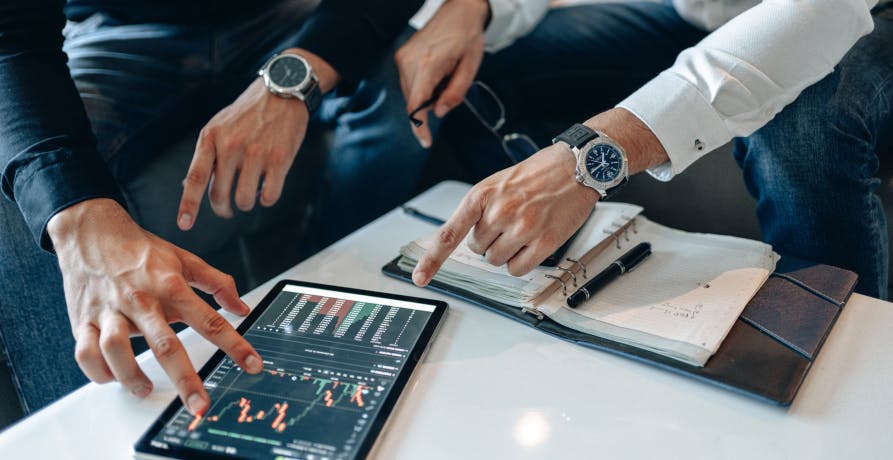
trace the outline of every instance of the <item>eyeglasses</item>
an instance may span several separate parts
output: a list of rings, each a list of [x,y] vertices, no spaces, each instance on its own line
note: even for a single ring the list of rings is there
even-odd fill
[[[501,133],[506,121],[506,111],[502,102],[491,88],[481,81],[474,81],[463,100],[463,105],[480,121],[482,125],[498,139],[504,152],[512,164],[516,164],[531,156],[539,150],[538,146],[528,135],[520,133]],[[409,114],[409,119],[416,127],[420,126],[424,122],[416,117],[417,113],[434,103],[439,96],[442,89],[437,87],[432,98]]]

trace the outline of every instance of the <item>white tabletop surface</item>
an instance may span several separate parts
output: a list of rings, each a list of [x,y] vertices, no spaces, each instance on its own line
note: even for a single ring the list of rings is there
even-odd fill
[[[433,226],[395,210],[276,278],[297,279],[448,300],[450,311],[424,362],[418,367],[375,450],[376,458],[436,459],[471,458],[734,458],[849,459],[893,458],[893,305],[857,294],[849,301],[792,406],[784,409],[617,356],[567,343],[472,305],[383,276],[379,268],[396,255],[400,245],[434,230]],[[140,363],[156,384],[155,392],[141,401],[114,384],[89,384],[0,434],[0,459],[123,459],[131,457],[132,445],[176,395],[154,358],[143,353]],[[447,217],[468,186],[446,181],[410,203],[431,214]],[[210,357],[215,348],[188,329],[180,334],[198,367]],[[272,280],[243,297],[254,306],[277,280]]]

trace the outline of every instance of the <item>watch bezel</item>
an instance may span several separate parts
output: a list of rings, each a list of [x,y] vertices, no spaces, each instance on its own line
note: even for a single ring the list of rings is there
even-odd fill
[[[602,133],[596,132],[599,136],[585,144],[575,152],[577,160],[576,168],[577,180],[590,187],[598,191],[603,197],[611,189],[619,185],[628,179],[628,160],[624,149],[618,144]],[[610,181],[600,181],[591,176],[586,165],[586,159],[590,151],[597,145],[609,145],[618,151],[621,154],[622,162],[620,174]]]
[[[304,100],[306,96],[304,92],[310,85],[314,77],[313,69],[309,62],[304,58],[295,54],[280,54],[274,56],[263,66],[262,77],[267,88],[272,92],[279,95],[284,95],[296,97],[299,99]],[[306,70],[305,76],[299,84],[287,87],[279,85],[272,80],[269,71],[273,64],[283,59],[296,59],[304,65]]]

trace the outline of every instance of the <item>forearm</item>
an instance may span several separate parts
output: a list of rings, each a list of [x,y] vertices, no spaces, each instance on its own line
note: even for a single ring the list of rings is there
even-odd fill
[[[5,196],[17,202],[31,231],[44,249],[51,249],[52,245],[45,232],[46,223],[58,211],[86,199],[100,197],[111,198],[123,203],[120,191],[96,149],[90,125],[78,93],[70,76],[62,48],[61,30],[64,24],[61,1],[25,1],[11,0],[0,6],[0,165],[3,175],[2,188]]]

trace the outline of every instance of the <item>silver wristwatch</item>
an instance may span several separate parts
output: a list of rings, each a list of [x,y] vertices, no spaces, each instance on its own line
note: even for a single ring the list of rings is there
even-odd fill
[[[597,191],[603,199],[607,199],[625,185],[628,181],[629,177],[627,156],[623,148],[603,133],[597,132],[582,124],[576,124],[553,139],[553,143],[562,142],[569,146],[576,159],[575,179],[580,183]]]
[[[314,113],[321,103],[322,95],[318,79],[308,61],[302,57],[294,54],[278,54],[272,56],[257,73],[263,80],[265,85],[270,92],[280,97],[296,98],[305,102],[310,113]]]

